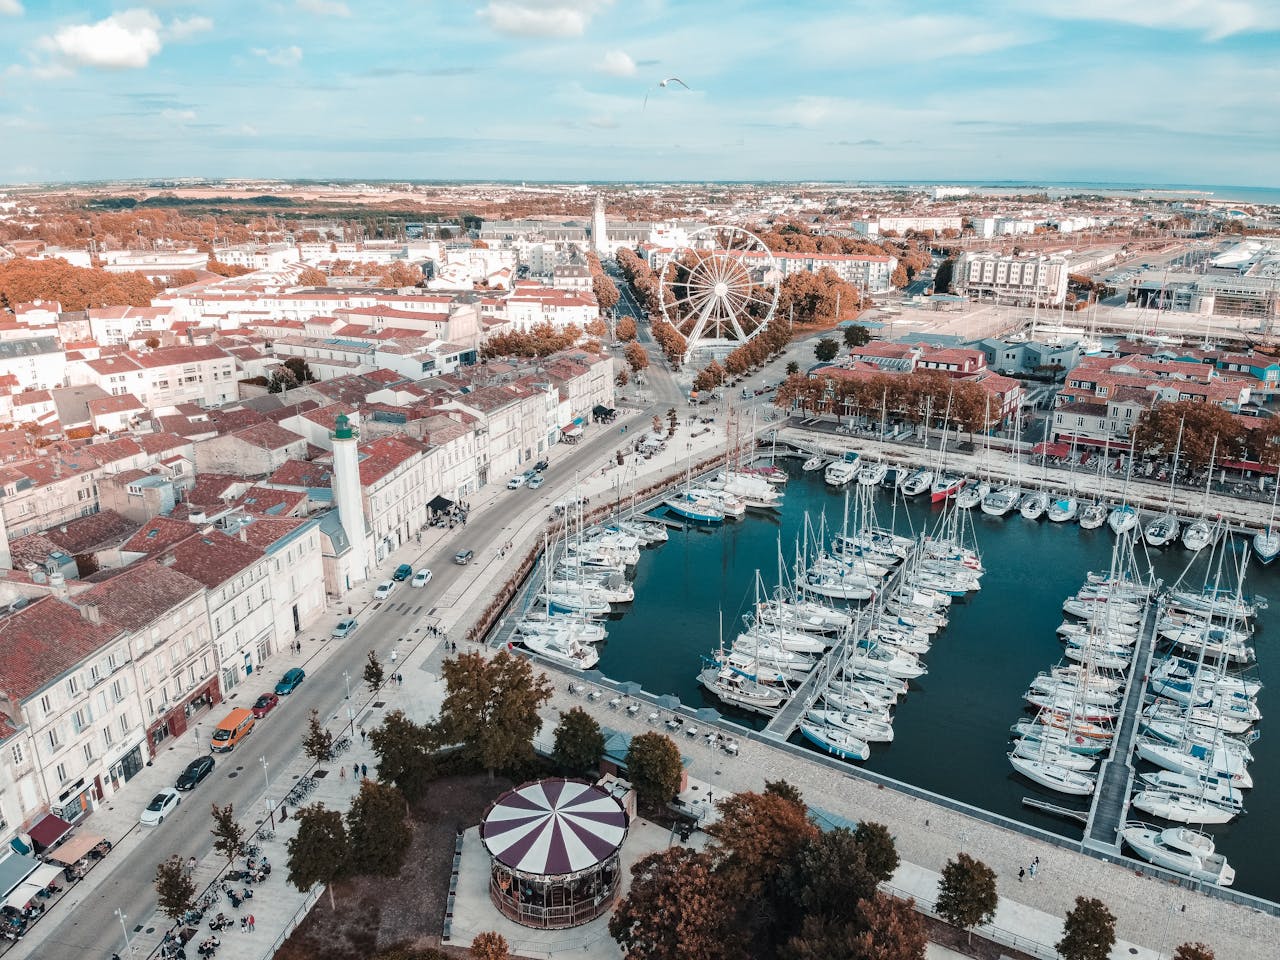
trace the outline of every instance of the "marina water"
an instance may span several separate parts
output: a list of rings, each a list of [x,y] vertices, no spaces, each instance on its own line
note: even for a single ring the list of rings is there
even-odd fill
[[[1010,725],[1026,714],[1022,697],[1034,676],[1060,661],[1065,649],[1054,633],[1063,618],[1062,602],[1079,588],[1087,571],[1109,567],[1114,538],[1107,526],[1088,532],[1074,523],[1029,522],[1014,511],[1001,519],[972,510],[972,520],[987,572],[980,591],[952,604],[949,623],[924,659],[929,669],[895,709],[895,741],[874,746],[866,769],[1074,839],[1082,835],[1080,825],[1024,807],[1022,797],[1035,797],[1066,807],[1072,801],[1016,776],[1007,760]],[[755,598],[755,571],[759,569],[766,589],[776,585],[778,543],[789,569],[807,510],[814,528],[825,511],[828,537],[839,529],[844,508],[844,494],[824,485],[821,471],[804,473],[792,462],[783,509],[772,515],[751,511],[741,520],[671,532],[670,541],[644,551],[635,576],[635,602],[610,621],[598,669],[613,679],[635,681],[655,694],[675,694],[686,706],[714,706],[737,721],[758,728],[764,719],[726,709],[698,685],[699,658],[716,648],[721,614],[726,645],[738,634]],[[1265,687],[1258,699],[1264,715],[1250,770],[1256,786],[1245,795],[1246,815],[1231,824],[1206,828],[1237,871],[1236,889],[1273,900],[1280,900],[1280,876],[1273,867],[1280,831],[1280,742],[1265,735],[1271,690]],[[1275,657],[1267,637],[1280,629],[1280,565],[1263,568],[1254,560],[1249,565],[1245,591],[1273,598],[1272,609],[1258,613],[1255,638],[1260,679],[1267,684]],[[907,534],[933,522],[940,511],[924,497],[897,508],[897,532]],[[1192,560],[1190,552],[1177,547],[1149,553],[1158,577],[1171,584]],[[889,491],[876,488],[876,508],[887,524],[893,505]],[[1186,581],[1195,589],[1202,585],[1209,552],[1205,550]]]

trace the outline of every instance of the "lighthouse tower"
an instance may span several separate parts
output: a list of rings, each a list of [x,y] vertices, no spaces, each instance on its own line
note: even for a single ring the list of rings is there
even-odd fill
[[[358,432],[344,413],[336,417],[335,428],[331,435],[333,454],[333,493],[341,524],[351,547],[351,558],[348,568],[348,578],[352,585],[368,578],[368,559],[367,538],[357,451]]]
[[[599,256],[604,257],[609,254],[607,228],[603,199],[601,195],[596,194],[592,220],[592,243],[594,250]]]

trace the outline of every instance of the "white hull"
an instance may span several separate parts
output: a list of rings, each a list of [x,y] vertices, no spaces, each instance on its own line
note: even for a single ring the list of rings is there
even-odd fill
[[[1077,796],[1090,796],[1095,788],[1095,781],[1084,773],[1041,760],[1024,758],[1011,753],[1009,759],[1015,770],[1034,782],[1057,792]]]

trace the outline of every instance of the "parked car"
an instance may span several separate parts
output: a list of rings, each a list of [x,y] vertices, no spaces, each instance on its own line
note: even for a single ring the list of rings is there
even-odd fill
[[[421,568],[414,576],[411,582],[412,587],[424,587],[432,580],[432,571],[427,568]]]
[[[336,625],[331,633],[331,637],[335,639],[342,639],[350,635],[355,630],[358,625],[358,621],[353,618],[349,618],[341,621]]]
[[[534,470],[538,472],[543,472],[549,468],[549,460],[544,459],[537,462],[534,467]]]
[[[372,597],[376,600],[384,600],[388,598],[394,590],[396,585],[395,581],[384,581],[377,586]]]
[[[276,685],[275,690],[275,694],[280,695],[287,695],[293,693],[305,678],[305,671],[301,668],[294,668],[288,670]],[[354,624],[354,620],[349,622]]]
[[[463,550],[455,554],[454,562],[459,565],[466,565],[470,563],[474,556],[474,551],[470,550]]]
[[[518,489],[524,486],[526,482],[525,476],[521,475],[517,475],[510,478],[507,483],[507,490],[513,490]]]
[[[214,770],[215,762],[213,757],[205,755],[191,761],[177,779],[175,786],[178,791],[188,791],[193,789]]]
[[[523,476],[526,482],[526,483],[534,479],[537,475],[537,471],[531,468],[523,472]]]
[[[278,705],[279,701],[278,696],[273,693],[264,693],[258,697],[251,709],[254,716],[259,719],[266,716],[273,709]]]
[[[392,579],[396,582],[403,582],[408,579],[413,575],[413,568],[408,564],[400,564],[393,573]]]
[[[541,475],[536,474],[527,482],[527,487],[530,489],[537,489],[541,487],[545,481]]]
[[[181,801],[181,796],[175,788],[164,788],[155,795],[140,816],[140,823],[144,825],[158,825],[162,823],[167,815],[174,811]]]

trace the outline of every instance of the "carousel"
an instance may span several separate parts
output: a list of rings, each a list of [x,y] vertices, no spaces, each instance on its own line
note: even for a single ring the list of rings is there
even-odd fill
[[[481,824],[480,835],[491,859],[490,899],[505,916],[522,925],[539,928],[567,928],[587,923],[609,910],[617,895],[620,877],[619,852],[628,830],[628,815],[621,802],[607,791],[588,783],[557,778],[532,782],[505,793],[492,805]]]

